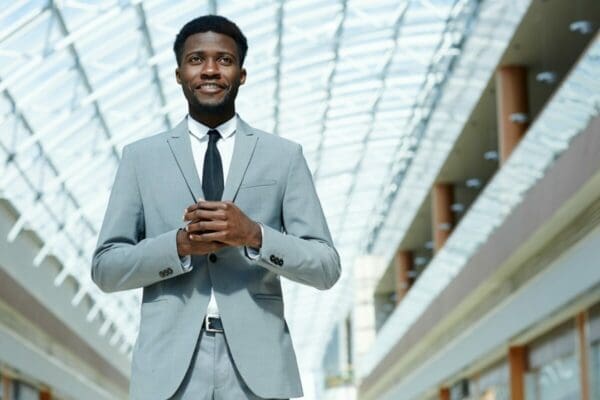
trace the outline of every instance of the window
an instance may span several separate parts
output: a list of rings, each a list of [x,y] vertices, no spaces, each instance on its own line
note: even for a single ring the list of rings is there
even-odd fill
[[[581,397],[580,392],[579,369],[578,361],[574,353],[570,355],[550,362],[529,372],[526,376],[526,400],[579,400]]]
[[[581,399],[579,362],[576,352],[576,337],[573,323],[566,323],[531,344],[529,357],[530,369],[526,376],[526,400],[577,400]]]
[[[25,383],[17,381],[13,381],[13,396],[14,400],[39,400],[39,392],[36,388]]]
[[[484,400],[510,400],[509,389],[509,377],[508,366],[505,360],[482,372],[479,376],[474,385],[476,388],[474,391],[473,399]]]

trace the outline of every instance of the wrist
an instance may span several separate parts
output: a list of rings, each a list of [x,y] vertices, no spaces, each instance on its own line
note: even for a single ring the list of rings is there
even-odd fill
[[[254,222],[253,224],[253,228],[251,237],[249,242],[247,246],[254,249],[258,250],[261,248],[262,244],[262,231],[260,226],[258,223]]]
[[[177,252],[179,257],[184,257],[190,255],[190,248],[187,242],[187,232],[182,229],[177,230],[176,238]]]

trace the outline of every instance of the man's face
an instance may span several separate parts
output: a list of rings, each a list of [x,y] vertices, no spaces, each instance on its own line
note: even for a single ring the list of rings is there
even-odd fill
[[[219,114],[233,109],[239,86],[245,83],[246,75],[245,69],[241,68],[237,47],[234,39],[226,35],[208,31],[210,32],[197,33],[188,37],[185,42],[180,66],[176,70],[176,78],[182,89],[191,109],[201,112]]]

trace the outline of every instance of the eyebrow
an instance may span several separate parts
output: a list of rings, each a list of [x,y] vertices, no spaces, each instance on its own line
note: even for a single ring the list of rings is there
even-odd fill
[[[199,54],[204,54],[207,52],[203,50],[194,50],[185,54],[185,58],[189,57],[190,55]],[[227,51],[221,51],[216,53],[218,54],[216,55],[227,55],[237,60],[237,57],[233,54]]]

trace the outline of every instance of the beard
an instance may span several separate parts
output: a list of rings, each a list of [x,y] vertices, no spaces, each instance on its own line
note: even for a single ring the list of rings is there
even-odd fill
[[[194,103],[194,108],[199,112],[207,114],[216,115],[222,114],[226,112],[231,108],[233,104],[225,98],[221,102],[217,103],[204,103],[197,100]]]
[[[187,93],[184,93],[188,100],[189,105],[197,112],[212,115],[218,115],[226,113],[234,108],[234,104],[238,89],[238,85],[233,85],[220,101],[216,102],[210,102],[204,101],[195,96],[194,90]]]

